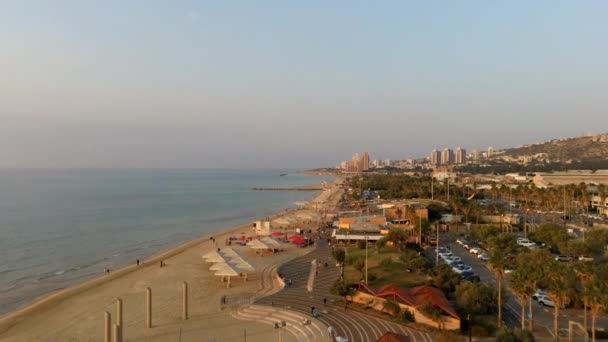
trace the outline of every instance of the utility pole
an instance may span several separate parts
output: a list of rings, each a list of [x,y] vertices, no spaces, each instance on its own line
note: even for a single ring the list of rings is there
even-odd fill
[[[434,178],[431,172],[431,199],[434,200]]]
[[[435,224],[437,237],[436,242],[436,266],[438,266],[439,260],[439,226],[437,223]]]
[[[564,198],[563,210],[563,225],[565,229],[566,227],[566,187],[564,183],[563,188],[563,194]]]
[[[368,238],[369,237],[365,236],[365,280],[366,286],[368,283],[368,251],[367,247],[368,243]]]
[[[420,246],[422,246],[422,242],[421,227],[421,215],[419,215],[419,242]]]
[[[449,176],[448,174],[447,183],[447,200],[449,203],[450,191],[450,181]]]

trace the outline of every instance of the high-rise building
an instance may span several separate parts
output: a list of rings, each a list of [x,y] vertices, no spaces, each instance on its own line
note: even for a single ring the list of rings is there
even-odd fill
[[[386,159],[385,162],[385,166],[390,167],[392,166],[392,163],[390,159]]]
[[[488,146],[487,153],[487,157],[489,158],[493,156],[495,151],[494,152],[494,148],[490,146],[489,148]]]
[[[374,160],[373,163],[373,167],[375,168],[379,168],[380,166],[380,161],[378,160]]]
[[[443,151],[441,155],[441,163],[444,164],[449,164],[454,162],[454,154],[452,150],[446,147]]]
[[[456,150],[455,157],[455,163],[458,164],[465,164],[466,162],[466,150],[460,147],[459,146]]]
[[[363,152],[361,155],[361,161],[360,159],[361,167],[361,171],[365,171],[369,170],[369,164],[370,166],[369,160],[369,156],[368,152]]]
[[[480,160],[481,154],[479,150],[476,149],[472,151],[472,157],[473,161],[475,161],[476,162]]]
[[[437,149],[433,149],[430,156],[430,161],[431,165],[439,165],[441,161],[441,154]]]

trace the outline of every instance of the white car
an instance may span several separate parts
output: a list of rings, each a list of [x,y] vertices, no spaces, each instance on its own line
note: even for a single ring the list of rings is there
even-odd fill
[[[481,251],[481,249],[477,247],[474,247],[469,250],[469,251],[471,254],[476,255],[480,253]]]
[[[538,297],[537,302],[542,305],[544,306],[555,307],[555,305],[553,301],[547,296],[546,295],[542,295]],[[560,308],[564,309],[565,307],[565,305],[563,303]]]
[[[472,267],[468,265],[458,265],[460,266],[453,267],[452,270],[457,273],[460,274],[464,272],[472,272]]]
[[[537,289],[535,293],[532,295],[532,299],[535,300],[539,300],[537,299],[541,296],[547,296],[547,294],[541,289]]]
[[[451,259],[445,259],[445,260],[448,265],[454,262],[458,261],[462,261],[460,257],[456,256],[452,256],[452,257],[449,258]]]

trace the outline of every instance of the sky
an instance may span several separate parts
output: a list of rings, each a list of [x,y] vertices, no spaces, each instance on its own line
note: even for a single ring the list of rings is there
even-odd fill
[[[553,138],[608,131],[608,1],[431,1],[151,1],[36,1],[4,1],[0,13],[0,168],[66,168],[89,167],[132,168],[299,168],[332,166],[358,152],[369,151],[371,159],[400,159],[427,156],[433,148],[462,146],[467,149],[514,146]]]

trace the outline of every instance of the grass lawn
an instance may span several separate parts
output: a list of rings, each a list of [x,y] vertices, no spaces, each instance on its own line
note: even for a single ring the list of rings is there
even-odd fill
[[[379,250],[374,246],[368,246],[368,277],[370,286],[378,287],[389,284],[394,284],[401,287],[410,287],[423,284],[426,280],[426,275],[407,271],[399,259],[400,253],[396,247],[384,247]],[[347,254],[347,261],[345,269],[345,278],[347,283],[353,283],[365,278],[365,267],[360,273],[353,265],[357,259],[365,261],[365,249],[360,249],[355,246],[349,246]],[[381,265],[382,260],[389,258],[393,261],[389,264]],[[351,257],[353,262],[349,263]]]

